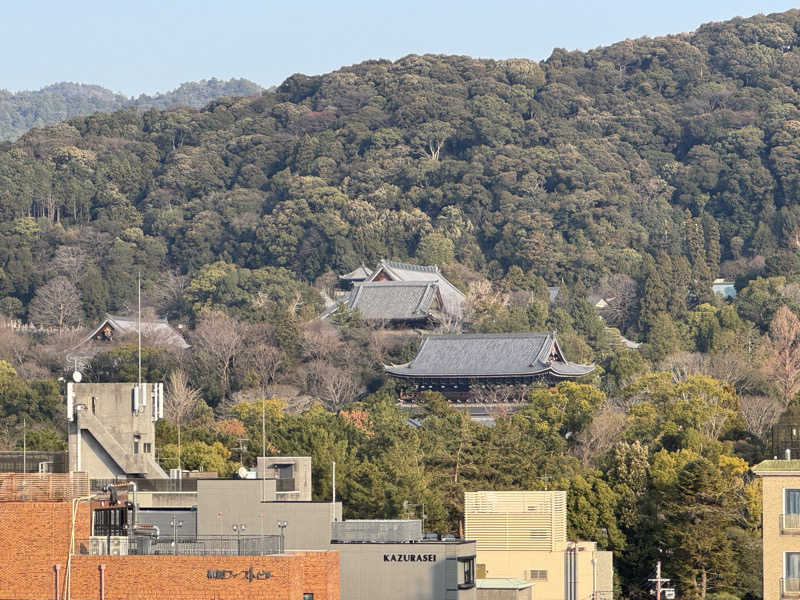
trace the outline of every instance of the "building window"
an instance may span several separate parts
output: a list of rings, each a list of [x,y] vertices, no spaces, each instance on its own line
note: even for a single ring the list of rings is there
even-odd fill
[[[475,558],[473,555],[472,557],[458,558],[458,589],[468,589],[475,586]]]
[[[784,489],[784,505],[783,528],[786,529],[795,529],[800,528],[800,489]]]
[[[303,600],[314,600],[314,594],[312,593],[304,593],[303,596]]]
[[[530,570],[530,575],[529,579],[537,581],[546,581],[548,574],[547,570]]]
[[[786,552],[784,556],[785,568],[784,592],[800,592],[800,552]]]
[[[134,439],[133,448],[133,452],[134,454],[138,454],[139,452],[139,442],[135,440]]]
[[[144,445],[144,453],[151,453],[152,451],[151,443],[147,442],[145,442]]]

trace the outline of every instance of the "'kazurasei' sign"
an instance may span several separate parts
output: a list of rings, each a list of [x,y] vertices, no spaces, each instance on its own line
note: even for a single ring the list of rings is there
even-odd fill
[[[384,554],[383,557],[384,562],[417,562],[421,563],[428,562],[436,562],[436,554],[393,554]]]

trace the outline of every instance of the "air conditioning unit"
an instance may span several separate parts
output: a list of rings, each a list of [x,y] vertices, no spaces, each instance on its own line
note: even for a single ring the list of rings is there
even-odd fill
[[[89,551],[91,555],[128,555],[128,538],[124,536],[111,536],[110,538],[106,536],[92,536],[89,540]]]
[[[105,554],[105,547],[106,537],[101,537],[94,536],[89,539],[89,553],[92,555],[98,555]]]
[[[110,555],[128,555],[128,541],[126,537],[112,536],[110,542]]]

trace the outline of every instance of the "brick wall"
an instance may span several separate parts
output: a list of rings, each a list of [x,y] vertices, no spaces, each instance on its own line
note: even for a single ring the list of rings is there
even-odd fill
[[[192,556],[106,556],[76,555],[71,560],[71,599],[87,600],[100,598],[100,564],[105,566],[105,600],[302,600],[304,593],[314,593],[314,600],[339,600],[339,557],[337,552],[310,552],[276,556],[254,557]],[[72,503],[62,502],[0,502],[0,600],[53,600],[53,565],[61,564],[59,588],[62,599],[68,553]],[[88,537],[90,532],[90,507],[84,502],[79,508],[76,524],[76,539]],[[224,579],[209,578],[209,571],[224,572]],[[270,578],[247,577],[251,572],[256,575],[270,572]]]
[[[53,599],[53,567],[56,563],[65,567],[68,555],[71,523],[72,502],[0,502],[0,599]],[[86,503],[78,503],[75,532],[76,538],[88,537],[90,533],[90,506]],[[61,569],[62,580],[65,571]]]
[[[314,600],[339,600],[339,569],[338,552],[316,552],[277,556],[254,557],[164,556],[74,556],[72,568],[72,599],[77,600],[99,599],[99,565],[105,565],[105,600],[249,600],[253,599],[302,600],[304,593],[314,593]],[[209,570],[225,575],[225,579],[208,578]],[[270,578],[258,579],[259,574],[262,578],[267,571]]]

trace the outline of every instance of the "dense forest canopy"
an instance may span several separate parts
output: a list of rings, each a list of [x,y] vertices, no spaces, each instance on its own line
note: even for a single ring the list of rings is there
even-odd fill
[[[0,153],[0,213],[5,231],[3,294],[27,303],[42,279],[41,269],[16,269],[23,255],[45,264],[59,244],[88,243],[104,276],[114,265],[116,251],[129,246],[132,262],[148,271],[167,266],[191,273],[218,259],[248,268],[285,267],[309,282],[330,268],[341,271],[385,257],[413,259],[424,236],[438,232],[453,243],[456,261],[496,278],[515,265],[553,281],[596,283],[604,274],[620,272],[639,278],[650,256],[686,260],[696,279],[718,275],[720,261],[735,261],[733,275],[747,271],[747,260],[759,256],[769,259],[796,247],[800,235],[796,154],[800,132],[800,47],[796,42],[799,12],[704,25],[692,34],[627,41],[583,53],[557,50],[543,63],[519,59],[499,61],[450,56],[409,56],[396,62],[370,61],[318,77],[292,76],[272,94],[213,102],[201,110],[124,111],[81,118],[30,133]],[[124,302],[124,294],[114,293],[109,302]]]
[[[191,349],[185,353],[148,345],[141,356],[147,379],[167,381],[168,420],[159,424],[158,442],[164,467],[178,467],[177,426],[184,427],[182,467],[212,466],[226,475],[261,452],[261,411],[268,402],[268,452],[313,455],[317,500],[327,499],[331,460],[341,468],[341,492],[351,516],[399,517],[404,501],[427,504],[432,527],[458,532],[464,489],[568,489],[570,537],[593,539],[614,552],[620,592],[627,598],[647,596],[652,562],[662,559],[682,598],[725,600],[760,597],[760,491],[748,467],[771,452],[769,431],[777,421],[797,424],[800,370],[800,10],[705,25],[692,34],[626,41],[587,52],[556,50],[548,60],[481,60],[457,56],[409,56],[397,61],[369,61],[320,76],[293,75],[273,92],[214,100],[201,109],[127,110],[70,119],[0,145],[0,438],[2,446],[20,446],[19,423],[26,417],[34,430],[27,442],[41,448],[63,447],[56,379],[87,324],[97,325],[104,312],[130,312],[135,305],[137,273],[142,273],[144,304],[183,328]],[[555,388],[480,390],[486,404],[521,398],[517,412],[496,412],[496,427],[485,427],[432,393],[421,397],[413,427],[381,365],[411,360],[419,342],[418,332],[371,326],[355,311],[338,310],[324,322],[317,318],[340,273],[385,259],[441,265],[445,275],[466,293],[465,319],[449,326],[471,332],[556,331],[568,359],[598,365],[590,377]],[[121,342],[81,366],[89,381],[135,380],[135,346]],[[714,278],[736,279],[737,296],[726,300],[710,291]],[[236,439],[250,438],[239,457],[229,451]]]
[[[64,82],[51,85],[36,91],[24,91],[13,93],[0,89],[0,140],[15,140],[33,127],[40,127],[59,122],[78,115],[88,115],[98,112],[109,112],[133,106],[142,110],[151,108],[162,109],[177,105],[199,108],[217,98],[231,96],[245,96],[262,93],[263,88],[245,79],[234,79],[224,81],[213,79],[184,83],[174,90],[152,96],[142,94],[135,98],[130,98],[99,86]]]

